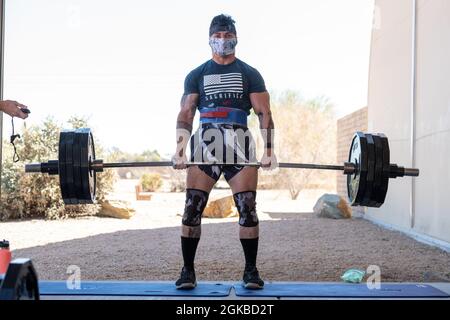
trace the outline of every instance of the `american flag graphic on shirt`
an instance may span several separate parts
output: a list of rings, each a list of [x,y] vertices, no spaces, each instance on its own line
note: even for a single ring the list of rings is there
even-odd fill
[[[243,93],[243,88],[242,73],[229,73],[225,74],[220,74],[204,75],[204,90],[206,95],[214,94],[219,93]]]

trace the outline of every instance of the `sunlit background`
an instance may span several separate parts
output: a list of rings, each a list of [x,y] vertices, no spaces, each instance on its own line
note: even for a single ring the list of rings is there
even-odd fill
[[[4,98],[16,100],[28,105],[32,112],[26,124],[38,123],[50,115],[62,123],[72,115],[87,116],[97,138],[107,147],[116,147],[128,152],[157,149],[161,155],[171,154],[174,149],[174,128],[185,76],[188,72],[209,59],[211,55],[208,43],[208,29],[212,17],[221,13],[230,14],[235,19],[239,42],[236,56],[261,71],[269,91],[276,93],[289,89],[299,92],[307,99],[325,95],[335,106],[336,115],[341,116],[365,106],[367,102],[370,39],[373,13],[373,0],[273,1],[186,1],[178,0],[156,1],[133,0],[129,1],[92,0],[16,0],[6,2],[5,85]],[[4,116],[4,135],[8,136],[11,130],[9,117]]]
[[[58,158],[58,140],[60,127],[91,126],[96,140],[97,158],[110,162],[153,161],[168,159],[175,149],[175,124],[185,75],[212,57],[208,43],[208,29],[212,17],[221,13],[231,14],[236,21],[238,39],[237,56],[260,71],[272,96],[272,112],[276,127],[275,152],[280,162],[340,164],[349,160],[349,149],[355,131],[384,133],[389,140],[389,159],[391,164],[420,169],[420,177],[390,179],[387,195],[381,208],[348,207],[348,185],[358,184],[365,196],[381,196],[387,149],[373,146],[367,150],[367,169],[348,177],[337,171],[280,169],[276,173],[259,170],[257,192],[258,218],[261,222],[261,249],[257,259],[264,278],[270,281],[341,281],[344,271],[353,268],[368,270],[368,266],[380,266],[383,282],[450,283],[450,218],[448,207],[450,138],[450,0],[399,0],[193,1],[167,0],[163,2],[138,0],[6,0],[4,99],[13,99],[28,105],[32,112],[26,121],[15,118],[16,128],[22,137],[16,144],[21,161],[13,162],[14,149],[9,142],[11,118],[4,113],[0,198],[1,239],[8,239],[16,257],[32,257],[41,279],[67,280],[67,266],[80,266],[84,280],[175,280],[180,270],[179,226],[186,199],[186,171],[163,167],[106,170],[97,176],[97,205],[64,206],[58,176],[24,173],[24,164]],[[223,179],[215,183],[202,217],[202,240],[198,257],[199,279],[210,281],[234,281],[242,277],[242,255],[236,232],[238,216],[228,183]],[[339,208],[341,220],[321,218],[329,208]],[[259,137],[257,117],[250,117],[249,128]],[[85,178],[62,178],[76,186]],[[260,137],[257,151],[263,149]]]

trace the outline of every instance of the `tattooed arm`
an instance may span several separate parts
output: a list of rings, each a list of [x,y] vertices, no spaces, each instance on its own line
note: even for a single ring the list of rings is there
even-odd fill
[[[177,118],[176,133],[176,137],[177,145],[175,154],[172,159],[175,169],[185,169],[186,167],[185,163],[187,162],[186,154],[186,148],[188,144],[191,134],[193,121],[195,114],[196,108],[198,103],[199,95],[197,94],[189,94],[187,95],[183,95],[181,101],[181,107]]]
[[[254,110],[257,115],[259,119],[260,124],[260,128],[264,143],[264,153],[263,157],[261,161],[261,166],[264,168],[269,168],[273,169],[277,165],[277,161],[276,157],[274,153],[274,124],[270,108],[270,97],[268,92],[262,92],[258,93],[250,93],[250,100]]]

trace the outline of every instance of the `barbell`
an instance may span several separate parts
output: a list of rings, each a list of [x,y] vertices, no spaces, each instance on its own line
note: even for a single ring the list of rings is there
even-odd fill
[[[342,171],[347,177],[347,186],[349,202],[353,206],[379,207],[384,203],[388,188],[389,179],[406,176],[419,177],[419,169],[402,167],[390,163],[390,151],[387,137],[383,134],[373,134],[357,132],[352,139],[348,160],[344,165],[336,165],[293,163],[278,163],[278,167],[283,168],[328,170]],[[59,139],[58,160],[51,160],[47,162],[30,164],[25,164],[25,173],[46,173],[50,175],[59,175],[59,181],[61,193],[64,203],[70,205],[95,203],[96,185],[96,174],[108,168],[135,167],[170,167],[174,164],[170,161],[104,163],[102,159],[96,159],[93,135],[89,128],[81,128],[76,130],[66,131],[61,131]],[[186,166],[207,165],[236,165],[232,164],[193,162],[189,162]],[[253,162],[251,163],[239,163],[238,165],[260,167],[261,163]]]

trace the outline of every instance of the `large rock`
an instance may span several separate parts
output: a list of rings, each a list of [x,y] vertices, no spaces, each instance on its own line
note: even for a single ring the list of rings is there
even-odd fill
[[[126,201],[110,200],[107,201],[102,203],[100,213],[99,211],[98,216],[110,217],[122,219],[128,219],[132,217],[134,215],[135,211],[132,207],[131,209],[130,203]]]
[[[351,218],[352,214],[352,210],[347,201],[343,198],[338,195],[334,194],[325,194],[319,198],[314,207],[313,210],[319,217],[337,219],[342,219]]]
[[[232,195],[228,196],[222,196],[218,195],[209,198],[207,206],[204,210],[203,217],[212,218],[225,218],[238,216],[237,212]]]

